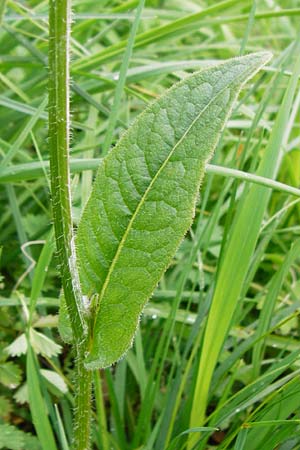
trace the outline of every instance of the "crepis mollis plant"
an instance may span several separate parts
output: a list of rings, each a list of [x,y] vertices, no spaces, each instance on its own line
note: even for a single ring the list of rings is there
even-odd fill
[[[51,190],[56,243],[64,294],[60,315],[60,328],[62,335],[72,341],[76,358],[73,450],[90,449],[92,369],[107,367],[119,360],[131,346],[142,311],[193,220],[196,202],[206,165],[212,155],[241,88],[270,58],[270,53],[262,52],[230,60],[192,75],[175,85],[141,114],[117,144],[101,162],[91,194],[83,212],[75,238],[72,225],[69,159],[69,66],[70,0],[50,0],[49,6],[49,135]],[[43,428],[36,427],[38,436],[45,450],[50,448]]]
[[[271,57],[266,51],[229,60],[191,75],[176,84],[143,112],[100,164],[91,194],[80,220],[75,242],[81,291],[88,304],[89,312],[88,328],[89,340],[84,364],[87,369],[103,368],[111,365],[121,358],[131,346],[143,308],[170,262],[175,252],[193,220],[196,202],[206,165],[212,155],[241,88]],[[60,328],[63,336],[67,336],[67,310],[64,303],[61,309]]]

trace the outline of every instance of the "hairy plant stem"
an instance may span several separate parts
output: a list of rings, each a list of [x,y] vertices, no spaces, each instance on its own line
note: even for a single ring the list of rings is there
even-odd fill
[[[76,264],[76,255],[75,251],[71,207],[71,199],[69,157],[69,48],[71,0],[50,0],[49,7],[49,137],[50,159],[51,189],[56,243],[64,293],[70,319],[75,342],[76,358],[76,390],[74,428],[74,450],[84,450],[89,448],[90,434],[91,400],[91,373],[84,368],[84,361],[87,344],[87,311],[84,305]]]
[[[90,448],[90,439],[91,417],[91,404],[92,400],[91,397],[92,377],[93,371],[85,369],[84,362],[85,354],[87,346],[86,340],[76,343],[76,389],[74,423],[74,439],[73,446],[74,450],[86,450]]]

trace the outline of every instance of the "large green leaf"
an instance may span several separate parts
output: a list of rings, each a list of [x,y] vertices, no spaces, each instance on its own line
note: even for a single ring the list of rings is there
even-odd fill
[[[79,224],[76,242],[81,285],[87,301],[92,302],[92,315],[90,347],[86,362],[88,368],[106,367],[118,360],[131,345],[141,312],[193,220],[196,200],[206,164],[211,157],[240,90],[244,83],[270,59],[270,53],[261,52],[225,62],[192,75],[176,85],[144,111],[100,165],[92,192]]]

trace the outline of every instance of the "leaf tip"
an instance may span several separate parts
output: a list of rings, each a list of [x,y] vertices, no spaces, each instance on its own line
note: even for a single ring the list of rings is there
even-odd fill
[[[243,58],[250,59],[254,65],[260,68],[267,64],[273,57],[273,53],[269,51],[258,51],[260,52],[252,53],[251,53],[242,57]]]

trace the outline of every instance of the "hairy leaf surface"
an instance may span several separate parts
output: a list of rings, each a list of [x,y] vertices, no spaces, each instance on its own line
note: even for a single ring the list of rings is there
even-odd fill
[[[92,302],[93,312],[90,347],[85,366],[91,368],[106,367],[118,360],[131,345],[137,326],[140,314],[193,220],[196,201],[206,164],[211,157],[240,90],[244,83],[270,59],[270,54],[264,52],[234,59],[194,74],[176,85],[143,112],[100,165],[92,192],[79,224],[76,241],[80,278],[83,293]]]

